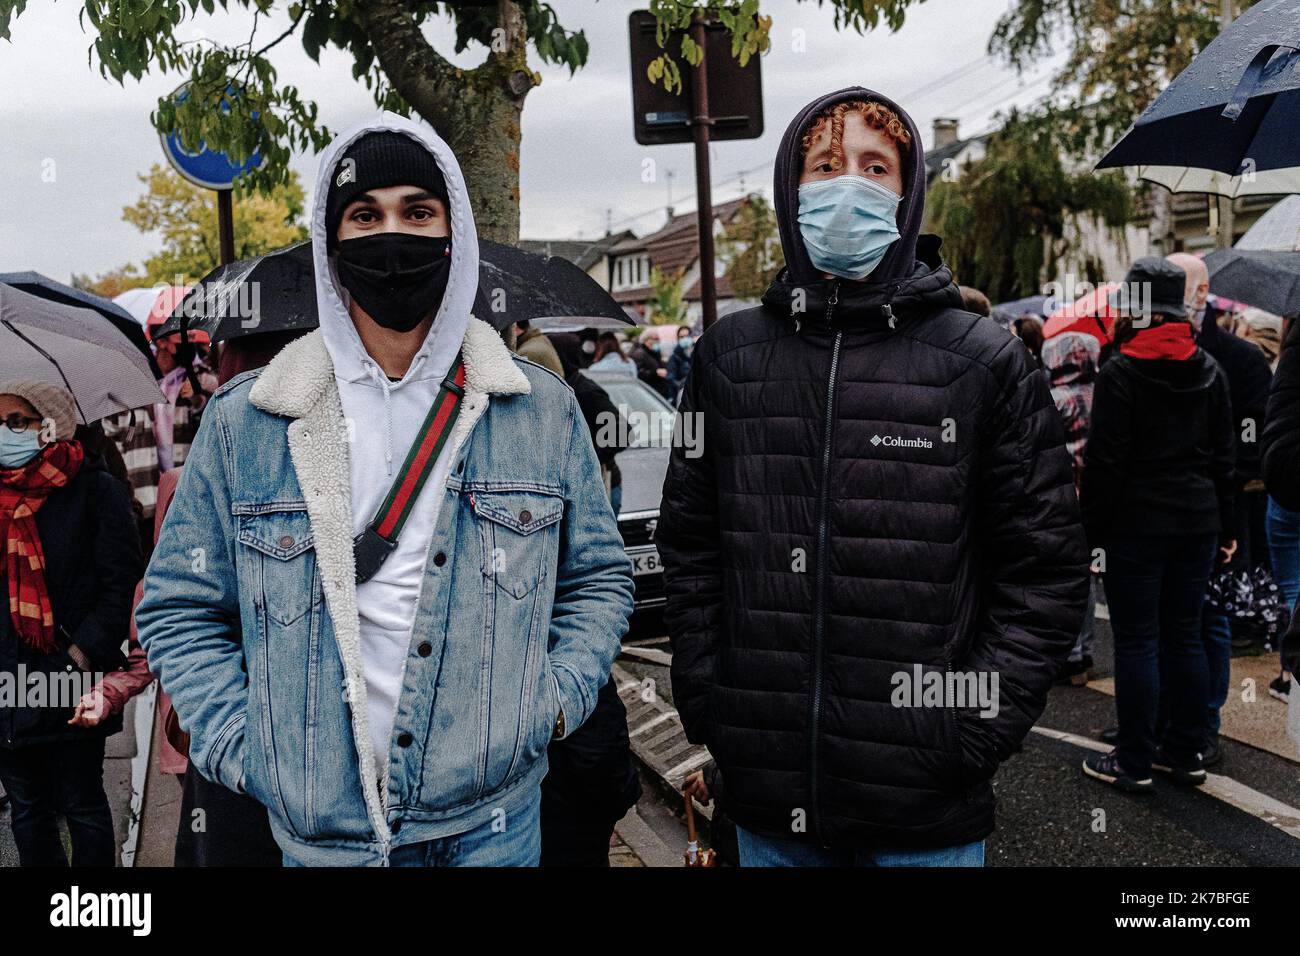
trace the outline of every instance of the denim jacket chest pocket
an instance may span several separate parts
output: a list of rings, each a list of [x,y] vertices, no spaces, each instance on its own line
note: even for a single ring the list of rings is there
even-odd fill
[[[482,545],[482,570],[484,575],[512,597],[523,599],[536,588],[558,547],[555,528],[563,516],[563,500],[558,493],[529,490],[475,490],[468,493]]]
[[[275,505],[273,511],[266,505],[236,505],[234,510],[238,518],[237,540],[245,550],[241,557],[246,581],[268,619],[282,626],[289,626],[300,620],[319,599],[314,542],[309,517],[304,505]]]

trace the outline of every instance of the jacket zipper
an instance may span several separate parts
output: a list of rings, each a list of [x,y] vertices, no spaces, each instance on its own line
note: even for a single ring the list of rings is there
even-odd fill
[[[813,833],[819,844],[826,845],[822,834],[819,804],[819,727],[822,704],[823,641],[825,625],[825,603],[828,525],[829,470],[831,463],[835,393],[842,333],[837,331],[834,339],[826,398],[821,472],[818,509],[818,554],[816,587],[814,595],[814,622],[812,688],[810,723],[810,815]],[[834,308],[838,301],[839,282],[835,282],[827,302],[826,319],[829,328],[832,320]]]

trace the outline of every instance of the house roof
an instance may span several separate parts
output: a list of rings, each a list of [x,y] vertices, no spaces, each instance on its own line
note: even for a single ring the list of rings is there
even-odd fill
[[[648,254],[651,266],[669,274],[687,270],[698,260],[699,252],[697,213],[693,210],[672,216],[662,228],[655,232],[642,237],[632,237],[617,244],[609,250],[610,255],[617,256],[643,252]],[[750,197],[746,196],[713,206],[714,218],[726,224],[730,223],[740,209],[748,202]],[[647,285],[639,289],[624,290],[614,296],[620,301],[640,301],[651,293]],[[698,298],[698,283],[685,293],[687,298]],[[720,279],[719,296],[723,294]]]
[[[945,162],[958,157],[971,145],[984,143],[988,138],[988,133],[979,136],[957,140],[945,146],[929,149],[925,155],[927,186],[943,171]]]
[[[575,239],[520,239],[518,246],[525,251],[551,256],[559,256],[572,262],[585,271],[597,262],[615,245],[633,237],[633,233],[628,229],[593,240]]]

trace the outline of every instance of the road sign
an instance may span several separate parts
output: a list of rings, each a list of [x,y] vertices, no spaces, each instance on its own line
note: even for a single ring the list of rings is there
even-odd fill
[[[255,153],[243,163],[237,164],[231,161],[225,153],[209,149],[201,142],[197,150],[191,151],[184,146],[176,132],[160,135],[163,151],[170,164],[185,179],[198,186],[215,190],[231,190],[237,177],[262,165],[260,153]],[[177,102],[184,102],[188,97],[188,84],[182,84],[171,96]]]
[[[702,324],[706,331],[716,320],[716,292],[709,143],[713,140],[757,138],[763,133],[760,57],[752,56],[743,68],[732,54],[730,33],[701,10],[694,13],[688,35],[705,54],[699,65],[682,69],[682,90],[672,93],[648,80],[647,67],[665,51],[657,43],[655,17],[647,11],[634,11],[629,18],[635,138],[642,145],[693,142],[695,159]],[[684,63],[680,47],[687,31],[675,31],[669,36],[665,49]]]
[[[641,146],[692,142],[693,88],[697,72],[680,55],[681,42],[687,31],[674,32],[668,40],[667,49],[682,65],[682,90],[670,93],[661,83],[651,84],[646,73],[648,66],[665,51],[656,42],[655,17],[647,11],[634,11],[629,18],[635,139]],[[731,36],[721,23],[707,21],[704,26],[707,76],[707,114],[711,121],[710,140],[756,139],[763,134],[762,88],[759,56],[753,55],[743,68],[731,52]]]

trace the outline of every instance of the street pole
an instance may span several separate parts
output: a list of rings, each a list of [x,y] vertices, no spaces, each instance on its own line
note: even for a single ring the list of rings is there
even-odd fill
[[[716,295],[710,162],[709,155],[709,129],[714,120],[709,116],[705,18],[702,12],[695,12],[691,26],[691,35],[701,54],[700,64],[694,68],[692,88],[692,118],[698,214],[700,281],[704,331],[709,329],[716,320]]]
[[[1217,243],[1219,248],[1231,248],[1233,244],[1234,228],[1235,230],[1233,200],[1228,197],[1219,197],[1219,204],[1220,210]],[[1233,0],[1221,0],[1221,31],[1227,29],[1233,20]]]
[[[219,189],[217,193],[217,201],[219,225],[219,247],[220,265],[227,265],[235,261],[232,195],[233,189]]]

